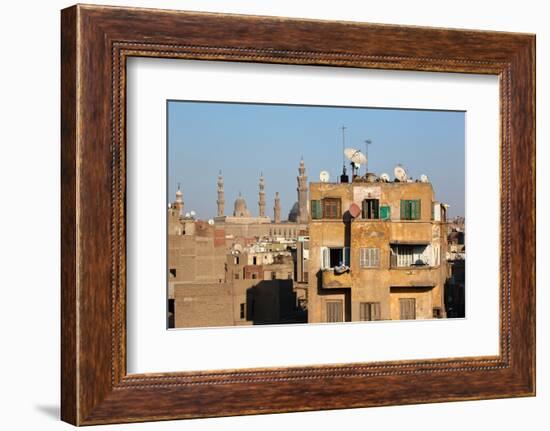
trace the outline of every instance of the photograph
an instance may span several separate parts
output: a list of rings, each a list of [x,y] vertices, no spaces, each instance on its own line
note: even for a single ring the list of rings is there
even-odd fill
[[[167,229],[167,328],[186,328],[446,319],[467,317],[465,306],[465,181],[465,111],[455,111],[201,101],[167,100]]]

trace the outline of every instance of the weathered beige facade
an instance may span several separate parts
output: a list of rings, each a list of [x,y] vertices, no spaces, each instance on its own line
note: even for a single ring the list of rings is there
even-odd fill
[[[447,271],[446,264],[446,249],[445,206],[435,201],[434,193],[430,183],[416,182],[355,182],[349,183],[310,183],[309,266],[308,322],[415,319],[430,319],[436,317],[445,317],[443,290]]]

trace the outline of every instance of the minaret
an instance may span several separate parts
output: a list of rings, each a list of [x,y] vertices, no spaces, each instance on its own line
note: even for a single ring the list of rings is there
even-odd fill
[[[307,202],[307,177],[305,174],[305,166],[303,157],[300,162],[299,171],[299,175],[297,178],[298,186],[297,190],[298,194],[298,208],[299,210],[297,220],[298,223],[307,223],[308,219]]]
[[[280,223],[281,221],[281,214],[280,201],[279,192],[276,192],[275,194],[274,207],[274,222],[276,223]]]
[[[259,207],[259,217],[265,217],[265,186],[263,174],[261,173],[259,181],[259,199],[258,203]]]
[[[221,170],[220,170],[218,175],[217,182],[217,216],[220,217],[224,216],[224,207],[225,203],[224,194],[224,183]]]
[[[176,200],[174,205],[177,211],[179,216],[183,216],[184,203],[183,198],[182,192],[180,188],[180,183],[178,183],[178,188],[176,192]]]

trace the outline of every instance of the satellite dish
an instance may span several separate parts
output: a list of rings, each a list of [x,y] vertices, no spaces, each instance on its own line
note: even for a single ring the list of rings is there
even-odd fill
[[[196,214],[196,213],[193,209],[190,213],[190,214],[193,218]]]
[[[346,148],[344,151],[345,156],[354,164],[358,166],[362,164],[366,164],[367,160],[367,157],[359,150],[351,148]]]
[[[208,222],[209,225],[214,225],[214,220],[213,219],[209,219]]]
[[[349,208],[349,212],[352,217],[355,218],[359,216],[361,212],[360,206],[353,202],[351,204]]]
[[[420,181],[423,183],[428,183],[429,181],[428,177],[426,176],[428,175],[422,174],[420,177]]]
[[[407,176],[406,170],[400,165],[397,165],[394,169],[394,174],[397,180],[398,180],[401,182],[406,182],[408,177]]]
[[[386,173],[382,173],[380,176],[380,180],[383,182],[390,182],[390,176]]]
[[[359,168],[361,164],[366,164],[367,160],[366,156],[359,150],[351,148],[346,148],[344,151],[345,156],[350,160],[352,168],[352,174],[355,178],[356,173]]]
[[[188,218],[192,217],[191,216],[191,215],[188,211],[186,214],[185,212],[185,217]]]
[[[330,177],[329,173],[326,171],[321,171],[319,177],[321,182],[325,183],[329,181]]]

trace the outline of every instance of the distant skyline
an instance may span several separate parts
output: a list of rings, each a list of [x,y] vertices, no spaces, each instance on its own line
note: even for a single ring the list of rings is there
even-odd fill
[[[425,173],[434,187],[436,200],[450,205],[449,217],[464,216],[465,198],[465,112],[392,109],[333,107],[204,102],[168,101],[168,201],[174,201],[177,184],[181,183],[186,212],[194,210],[202,220],[216,217],[216,183],[218,172],[222,171],[225,188],[225,215],[232,215],[235,198],[242,194],[252,215],[258,215],[258,184],[260,173],[264,176],[266,187],[266,214],[272,218],[275,191],[280,193],[282,220],[286,219],[291,208],[297,200],[297,180],[299,161],[303,157],[309,182],[319,182],[319,173],[323,170],[330,172],[330,181],[338,181],[343,163],[341,126],[345,126],[346,147],[353,147],[365,152],[365,140],[370,140],[368,168],[378,175],[386,171],[393,180],[394,165],[401,164],[414,179]],[[360,173],[366,172],[362,165]]]

